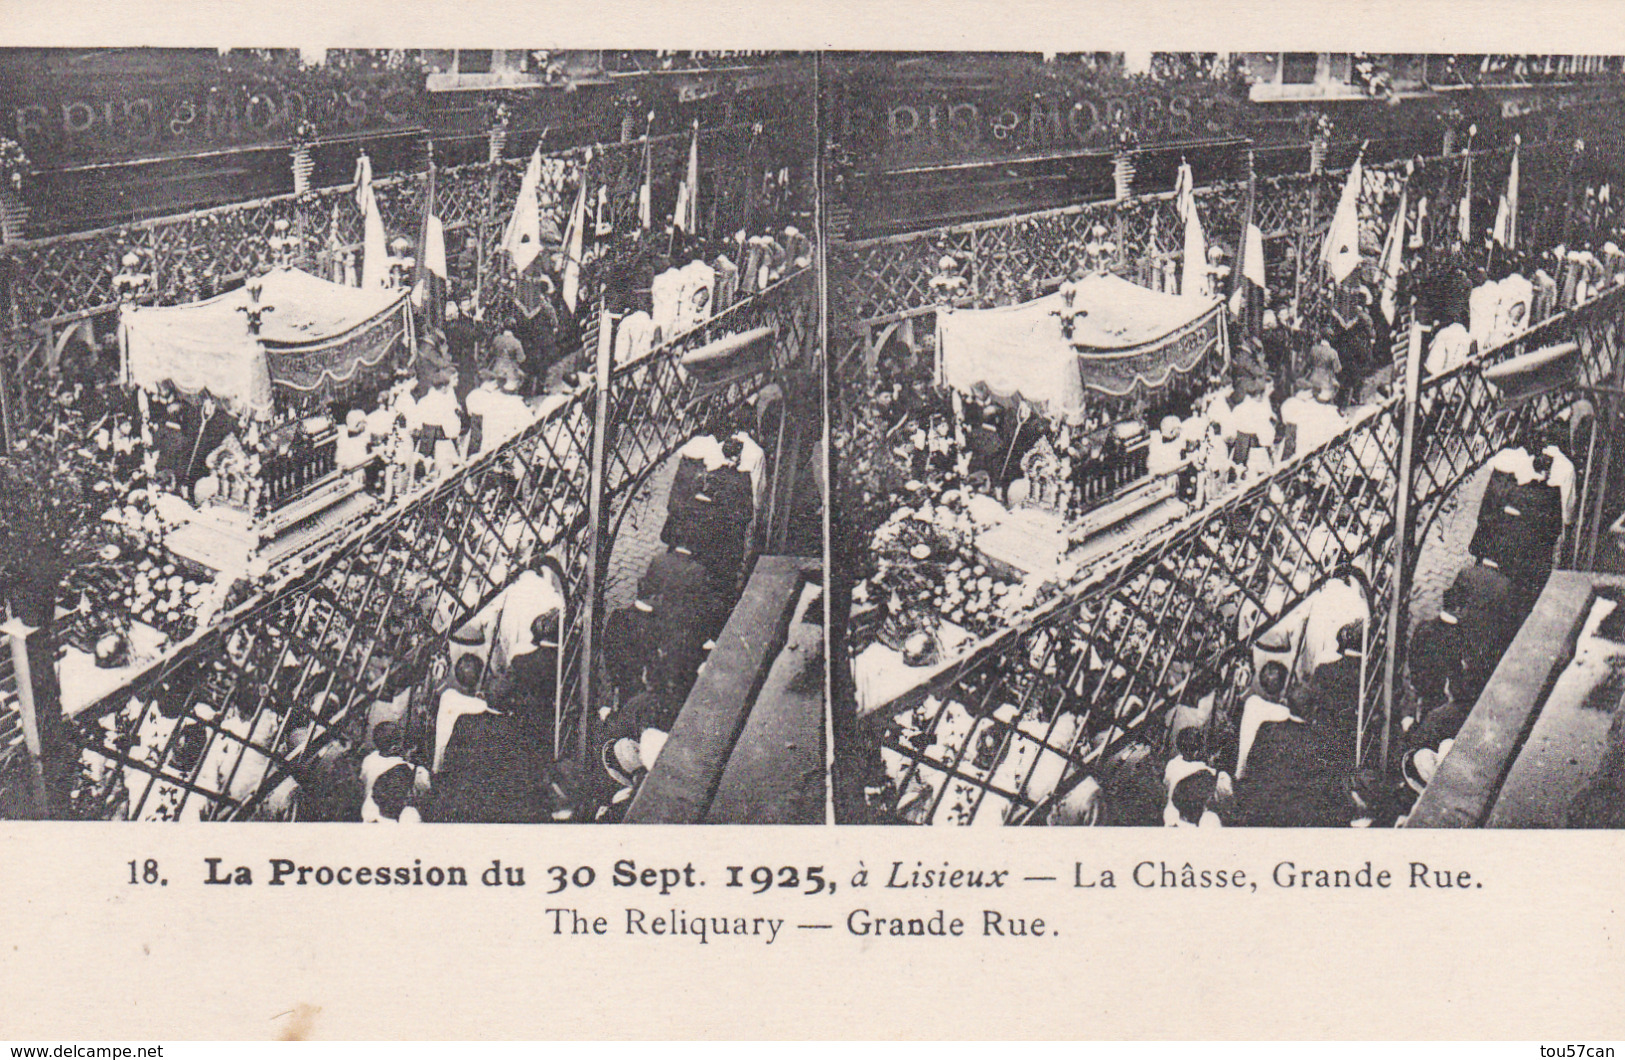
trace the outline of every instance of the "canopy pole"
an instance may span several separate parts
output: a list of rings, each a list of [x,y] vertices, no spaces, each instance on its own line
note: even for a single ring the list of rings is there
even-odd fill
[[[1381,747],[1381,765],[1384,772],[1388,770],[1396,693],[1401,620],[1408,590],[1407,576],[1412,514],[1410,505],[1422,347],[1422,328],[1415,315],[1415,295],[1410,300],[1412,315],[1408,353],[1405,369],[1402,440],[1396,492],[1396,509],[1394,526],[1392,595],[1387,618],[1387,642],[1384,665],[1384,720]]]
[[[595,371],[595,400],[589,493],[588,549],[586,611],[584,618],[581,675],[578,684],[581,694],[581,726],[577,741],[582,763],[591,766],[591,732],[597,698],[596,662],[597,632],[601,621],[610,542],[605,542],[606,466],[610,424],[609,394],[612,372],[613,339],[616,317],[606,309],[601,295],[598,308],[599,324]]]

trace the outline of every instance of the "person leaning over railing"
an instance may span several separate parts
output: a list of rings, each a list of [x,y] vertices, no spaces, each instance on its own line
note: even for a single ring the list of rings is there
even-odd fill
[[[1469,553],[1506,573],[1523,596],[1531,600],[1538,594],[1552,568],[1555,547],[1561,535],[1563,506],[1560,488],[1548,481],[1553,462],[1549,455],[1531,456],[1525,446],[1505,448],[1491,460],[1491,477],[1480,504],[1475,532],[1469,544]]]

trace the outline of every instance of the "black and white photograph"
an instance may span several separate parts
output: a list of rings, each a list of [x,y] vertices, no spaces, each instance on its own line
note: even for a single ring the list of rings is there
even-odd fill
[[[144,820],[1046,824],[1299,827],[1610,827],[1625,823],[1619,685],[1625,505],[1614,446],[1622,390],[1613,294],[1625,279],[1617,56],[1285,52],[859,53],[345,49],[18,48],[5,51],[3,420],[5,652],[0,654],[0,807],[8,818]]]
[[[3,331],[0,335],[0,570],[7,610],[0,661],[0,817],[197,821],[823,823],[826,817],[821,389],[814,59],[790,52],[133,48],[11,48],[0,51]]]
[[[829,168],[832,668],[838,820],[849,823],[1412,828],[1616,828],[1625,824],[1625,554],[1625,503],[1619,454],[1625,278],[1621,59],[1596,55],[1148,52],[833,55],[826,90]]]

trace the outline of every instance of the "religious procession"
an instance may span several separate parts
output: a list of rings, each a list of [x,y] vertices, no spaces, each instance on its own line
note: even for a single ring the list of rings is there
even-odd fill
[[[9,621],[0,683],[6,816],[180,821],[541,822],[823,820],[821,526],[816,419],[812,68],[801,56],[759,54],[128,50],[12,52],[17,140],[5,139],[7,332],[0,549]],[[72,119],[98,95],[142,99],[150,120],[79,127]],[[152,115],[189,113],[207,96],[205,127]]]
[[[1615,695],[1598,730],[1577,704],[1602,688],[1595,661],[1553,647],[1559,613],[1617,666],[1620,491],[1614,465],[1618,308],[1625,301],[1619,129],[1607,110],[1619,92],[1619,61],[1569,57],[1151,53],[1143,56],[855,57],[842,67],[839,143],[849,238],[832,242],[832,539],[838,816],[854,823],[1314,827],[1619,826],[1625,806]],[[1541,675],[1585,671],[1585,688],[1531,682],[1526,659],[1539,657]]]

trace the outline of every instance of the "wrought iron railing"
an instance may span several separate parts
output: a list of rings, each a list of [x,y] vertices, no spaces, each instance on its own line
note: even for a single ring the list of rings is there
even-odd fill
[[[357,718],[386,686],[427,694],[445,639],[520,573],[551,557],[562,569],[572,625],[564,630],[565,686],[573,689],[581,671],[581,616],[585,615],[584,538],[589,484],[592,394],[583,389],[521,435],[480,456],[429,490],[372,517],[355,536],[181,645],[129,684],[74,715],[70,730],[84,750],[86,769],[74,801],[78,816],[241,818],[253,815],[284,778],[304,779],[323,746]],[[407,734],[421,745],[425,732]]]
[[[1355,743],[1357,759],[1370,764],[1381,752],[1389,614],[1401,602],[1393,571],[1403,406],[1397,395],[1370,409],[1338,436],[1218,504],[1192,513],[1105,569],[1097,568],[1021,622],[986,639],[953,665],[868,715],[865,725],[888,775],[878,798],[880,815],[898,821],[967,823],[988,812],[1009,823],[1044,823],[1083,778],[1107,774],[1116,755],[1132,742],[1158,746],[1162,723],[1191,687],[1217,682],[1228,657],[1252,646],[1270,625],[1351,564],[1371,606]],[[1509,411],[1481,377],[1483,367],[1554,342],[1579,341],[1583,363],[1577,385],[1603,383],[1617,371],[1625,341],[1625,288],[1615,288],[1424,384],[1418,405],[1428,422],[1416,445],[1410,491],[1419,512],[1406,554],[1407,584],[1417,563],[1433,512],[1460,483],[1524,431],[1549,425],[1577,398],[1574,387],[1557,389]]]
[[[966,283],[953,304],[981,308],[1027,301],[1055,288],[1085,256],[1088,243],[1110,241],[1116,247],[1107,260],[1111,270],[1145,286],[1161,289],[1183,258],[1183,231],[1172,194],[1160,193],[838,244],[832,248],[832,273],[839,286],[834,295],[847,303],[846,312],[861,323],[876,325],[935,309],[944,299],[934,283],[943,256],[954,256]],[[1259,179],[1253,214],[1267,245],[1293,246],[1281,267],[1284,291],[1299,283],[1297,262],[1313,263],[1347,170]],[[1571,146],[1566,143],[1524,144],[1521,150],[1522,188],[1520,216],[1527,234],[1559,228]],[[1360,218],[1367,242],[1379,247],[1390,223],[1399,179],[1408,162],[1365,166]],[[1228,182],[1197,190],[1198,209],[1208,239],[1237,247],[1244,209],[1245,183]],[[1435,218],[1459,200],[1465,154],[1424,159],[1410,178],[1411,203],[1428,195]],[[1510,147],[1473,153],[1475,185],[1481,190],[1503,185]],[[1559,240],[1547,237],[1535,245],[1551,245]]]
[[[36,422],[51,394],[57,335],[67,324],[115,311],[121,298],[120,275],[146,275],[138,300],[169,305],[204,297],[283,261],[330,275],[343,255],[362,246],[362,218],[350,185],[274,197],[73,234],[0,245],[0,281],[5,287],[8,318],[0,322],[0,408],[13,438]],[[498,248],[528,157],[440,169],[435,176],[435,208],[449,237],[475,238],[474,273],[458,277],[489,307],[498,304],[508,286]],[[712,174],[704,226],[727,233],[751,224],[757,204],[753,178],[797,132],[789,121],[766,125],[735,124],[701,131],[702,168]],[[607,185],[608,221],[617,233],[637,228],[637,199],[647,149],[656,205],[669,200],[687,164],[687,132],[550,153],[545,157],[587,164],[592,186]],[[386,231],[415,238],[422,215],[427,175],[415,173],[377,179],[374,185]],[[593,261],[582,269],[583,300],[592,301],[604,280]],[[551,207],[554,221],[562,233],[573,197],[562,193]],[[276,240],[297,239],[297,250],[279,252]],[[447,249],[456,271],[459,257],[454,238]],[[133,272],[122,263],[130,252],[140,261]],[[811,156],[810,146],[795,157]]]

